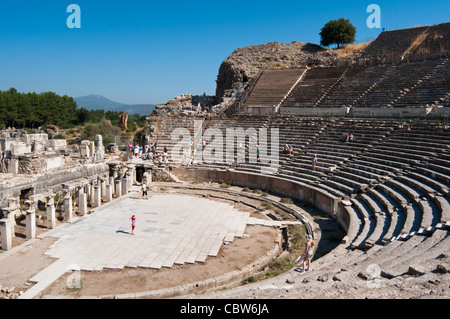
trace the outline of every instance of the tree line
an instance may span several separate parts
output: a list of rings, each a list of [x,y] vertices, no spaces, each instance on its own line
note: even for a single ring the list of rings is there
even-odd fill
[[[35,129],[52,124],[64,129],[68,129],[88,123],[99,123],[105,120],[110,121],[112,125],[118,125],[120,112],[116,111],[94,110],[88,110],[84,108],[78,108],[76,103],[73,98],[66,95],[62,96],[52,92],[34,93],[19,93],[14,87],[6,91],[0,91],[0,129],[10,128],[23,129]],[[138,126],[143,125],[146,117],[137,114],[129,116],[129,122],[132,122],[132,129],[135,122]]]

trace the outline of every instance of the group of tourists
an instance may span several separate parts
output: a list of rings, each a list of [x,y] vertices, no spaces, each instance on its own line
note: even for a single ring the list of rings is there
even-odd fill
[[[128,143],[129,154],[133,157],[134,154],[134,158],[141,157],[142,157],[143,149],[142,147],[138,145],[134,145],[130,142],[131,143]]]
[[[291,144],[287,144],[283,147],[282,152],[283,154],[287,154],[291,155],[293,152],[293,146]]]

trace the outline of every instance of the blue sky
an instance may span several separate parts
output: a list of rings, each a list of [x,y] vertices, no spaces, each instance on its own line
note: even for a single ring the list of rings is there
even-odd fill
[[[436,24],[449,21],[450,11],[450,0],[412,1],[399,0],[395,1],[362,0],[352,1],[234,1],[153,1],[149,0],[107,1],[100,0],[8,1],[2,0],[0,4],[0,91],[14,87],[21,92],[38,92],[50,91],[75,97],[93,94],[99,94],[115,101],[130,104],[153,103],[164,103],[175,96],[186,93],[214,95],[218,71],[221,63],[237,48],[271,42],[303,42],[320,43],[319,31],[327,21],[344,17],[350,19],[357,29],[357,42],[363,42],[378,36],[381,30],[367,28],[366,21],[369,15],[366,11],[369,4],[378,4],[381,8],[382,27],[390,30],[421,25]],[[70,14],[66,12],[67,6],[73,3],[81,7],[81,29],[68,29],[66,22]]]

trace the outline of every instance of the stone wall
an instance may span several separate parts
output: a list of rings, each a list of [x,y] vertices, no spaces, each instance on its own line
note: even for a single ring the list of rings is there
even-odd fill
[[[152,181],[157,182],[176,182],[176,181],[172,175],[164,168],[153,167],[151,170],[152,177]]]
[[[450,110],[448,107],[410,108],[381,108],[377,107],[371,108],[353,108],[349,109],[345,108],[299,107],[284,107],[280,108],[280,115],[288,115],[320,117],[344,117],[367,118],[439,118],[450,115]],[[253,115],[259,115],[257,111],[256,113],[250,113]]]
[[[34,195],[45,193],[49,188],[54,192],[60,191],[63,187],[63,184],[74,182],[81,179],[103,175],[109,175],[109,166],[103,162],[99,164],[91,164],[65,170],[59,170],[42,174],[35,175],[28,177],[24,177],[19,180],[14,180],[13,182],[9,182],[6,180],[0,181],[0,208],[6,207],[8,205],[7,198],[12,197],[20,197],[22,189],[23,190],[32,188]]]
[[[273,176],[222,170],[194,169],[174,168],[174,173],[180,178],[186,180],[210,181],[251,188],[264,190],[279,194],[288,197],[294,198],[312,205],[331,216],[335,216],[338,211],[338,207],[339,199],[328,193],[323,190],[301,183]]]

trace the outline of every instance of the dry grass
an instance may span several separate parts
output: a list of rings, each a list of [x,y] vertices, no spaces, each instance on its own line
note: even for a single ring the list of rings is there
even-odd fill
[[[372,41],[373,40],[362,43],[351,44],[341,48],[335,51],[338,53],[338,58],[345,58],[353,55],[354,53],[359,52],[365,49]]]
[[[403,54],[404,57],[408,52],[412,52],[413,51],[423,43],[426,38],[427,38],[428,34],[427,32],[423,32],[416,37],[409,47]]]

